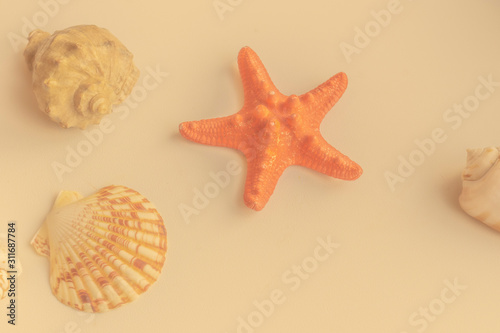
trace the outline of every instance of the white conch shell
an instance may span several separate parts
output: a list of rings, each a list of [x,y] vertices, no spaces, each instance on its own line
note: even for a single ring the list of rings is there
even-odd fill
[[[8,261],[8,244],[7,235],[3,234],[0,234],[0,300],[7,296],[10,284],[7,279],[10,274],[8,272],[13,270],[9,268]],[[16,253],[15,262],[15,266],[16,278],[20,275],[22,271],[22,267]]]
[[[25,59],[32,74],[33,89],[38,103],[39,108],[62,127],[78,127],[84,129],[90,124],[99,124],[103,116],[111,112],[112,105],[121,103],[131,92],[139,76],[139,71],[133,63],[133,56],[121,42],[107,30],[93,25],[80,25],[57,31],[52,35],[40,30],[33,30],[28,37],[29,42],[24,52]]]
[[[489,147],[482,149],[467,149],[467,163],[462,175],[463,183],[461,194],[459,198],[459,202],[462,208],[466,213],[493,228],[500,231],[500,154],[499,148],[495,147]]]
[[[103,188],[89,197],[83,198],[78,192],[62,191],[58,196],[53,207],[46,218],[42,226],[31,242],[37,253],[50,257],[50,284],[53,294],[63,303],[76,309],[88,312],[104,312],[133,301],[144,292],[158,279],[164,264],[167,247],[166,232],[163,220],[153,204],[136,191],[123,186],[111,186]]]

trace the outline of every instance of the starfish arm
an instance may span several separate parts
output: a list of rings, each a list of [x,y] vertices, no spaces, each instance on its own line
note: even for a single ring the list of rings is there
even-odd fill
[[[340,72],[329,79],[325,82],[309,92],[299,97],[303,105],[307,105],[308,113],[309,117],[313,119],[316,125],[319,125],[325,116],[341,97],[346,89],[348,80],[346,74],[342,72]]]
[[[306,94],[285,96],[279,92],[257,54],[248,47],[243,47],[238,56],[238,65],[243,84],[245,102],[240,111],[232,116],[182,123],[179,127],[180,134],[189,140],[203,144],[229,147],[242,151],[247,159],[247,172],[244,195],[244,203],[252,209],[260,210],[265,206],[273,192],[282,173],[291,164],[301,165],[333,177],[348,180],[359,178],[363,171],[360,166],[328,144],[319,131],[319,127],[324,117],[340,98],[347,87],[347,76],[340,72]]]
[[[315,136],[307,139],[300,149],[301,153],[296,156],[295,164],[307,167],[332,177],[345,180],[354,180],[360,177],[363,171],[361,167],[346,156],[327,143],[322,137]]]
[[[244,101],[246,106],[250,106],[249,103],[260,103],[277,98],[277,95],[282,95],[275,86],[262,62],[256,53],[249,47],[243,47],[238,54],[238,65],[244,92]]]
[[[259,211],[264,208],[264,207],[273,193],[279,179],[283,172],[289,165],[284,161],[279,159],[275,156],[266,154],[266,151],[260,153],[256,156],[252,156],[250,151],[244,152],[247,159],[247,174],[244,193],[244,203],[250,208]]]
[[[238,131],[239,126],[237,124],[239,118],[232,114],[231,116],[195,121],[182,122],[179,126],[179,130],[182,136],[191,141],[203,144],[215,146],[221,146],[238,149],[239,129]]]

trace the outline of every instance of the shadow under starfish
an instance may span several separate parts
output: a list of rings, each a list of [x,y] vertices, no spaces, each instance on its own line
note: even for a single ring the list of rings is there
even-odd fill
[[[343,73],[338,73],[316,88],[300,96],[293,95],[285,96],[275,87],[264,66],[255,52],[248,47],[240,49],[238,57],[238,65],[244,89],[244,104],[240,111],[230,116],[196,121],[184,122],[179,125],[180,133],[186,138],[195,142],[208,145],[229,147],[242,151],[247,160],[247,174],[244,197],[245,204],[252,209],[260,210],[265,206],[273,192],[282,173],[288,166],[299,165],[307,167],[332,177],[347,180],[357,179],[362,173],[361,167],[327,143],[320,133],[319,126],[324,117],[340,98],[347,87],[347,76]]]

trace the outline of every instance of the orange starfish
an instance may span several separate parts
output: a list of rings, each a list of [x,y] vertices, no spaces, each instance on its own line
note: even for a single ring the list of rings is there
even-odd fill
[[[308,93],[298,96],[285,96],[277,90],[257,54],[247,46],[240,50],[238,57],[238,64],[244,91],[244,105],[240,111],[232,116],[181,123],[179,127],[180,133],[189,140],[208,145],[229,147],[242,151],[247,160],[247,174],[244,197],[245,204],[252,209],[261,210],[270,198],[283,171],[290,165],[301,165],[333,177],[352,181],[362,174],[361,167],[326,142],[319,132],[320,124],[326,114],[340,98],[347,86],[347,76],[343,73],[339,73]]]

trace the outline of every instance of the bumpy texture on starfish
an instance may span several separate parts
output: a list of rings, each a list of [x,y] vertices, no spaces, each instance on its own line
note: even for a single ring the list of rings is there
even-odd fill
[[[238,64],[244,91],[244,104],[241,110],[232,116],[181,123],[179,129],[181,134],[189,140],[208,145],[229,147],[242,151],[247,160],[247,174],[244,197],[245,204],[252,209],[261,210],[269,200],[282,173],[289,165],[301,165],[339,179],[350,180],[357,179],[362,173],[361,167],[326,142],[319,132],[320,124],[326,114],[340,98],[347,86],[347,76],[343,73],[339,73],[308,93],[298,96],[294,95],[286,96],[280,93],[271,80],[263,64],[255,52],[248,47],[243,47],[238,56]]]

